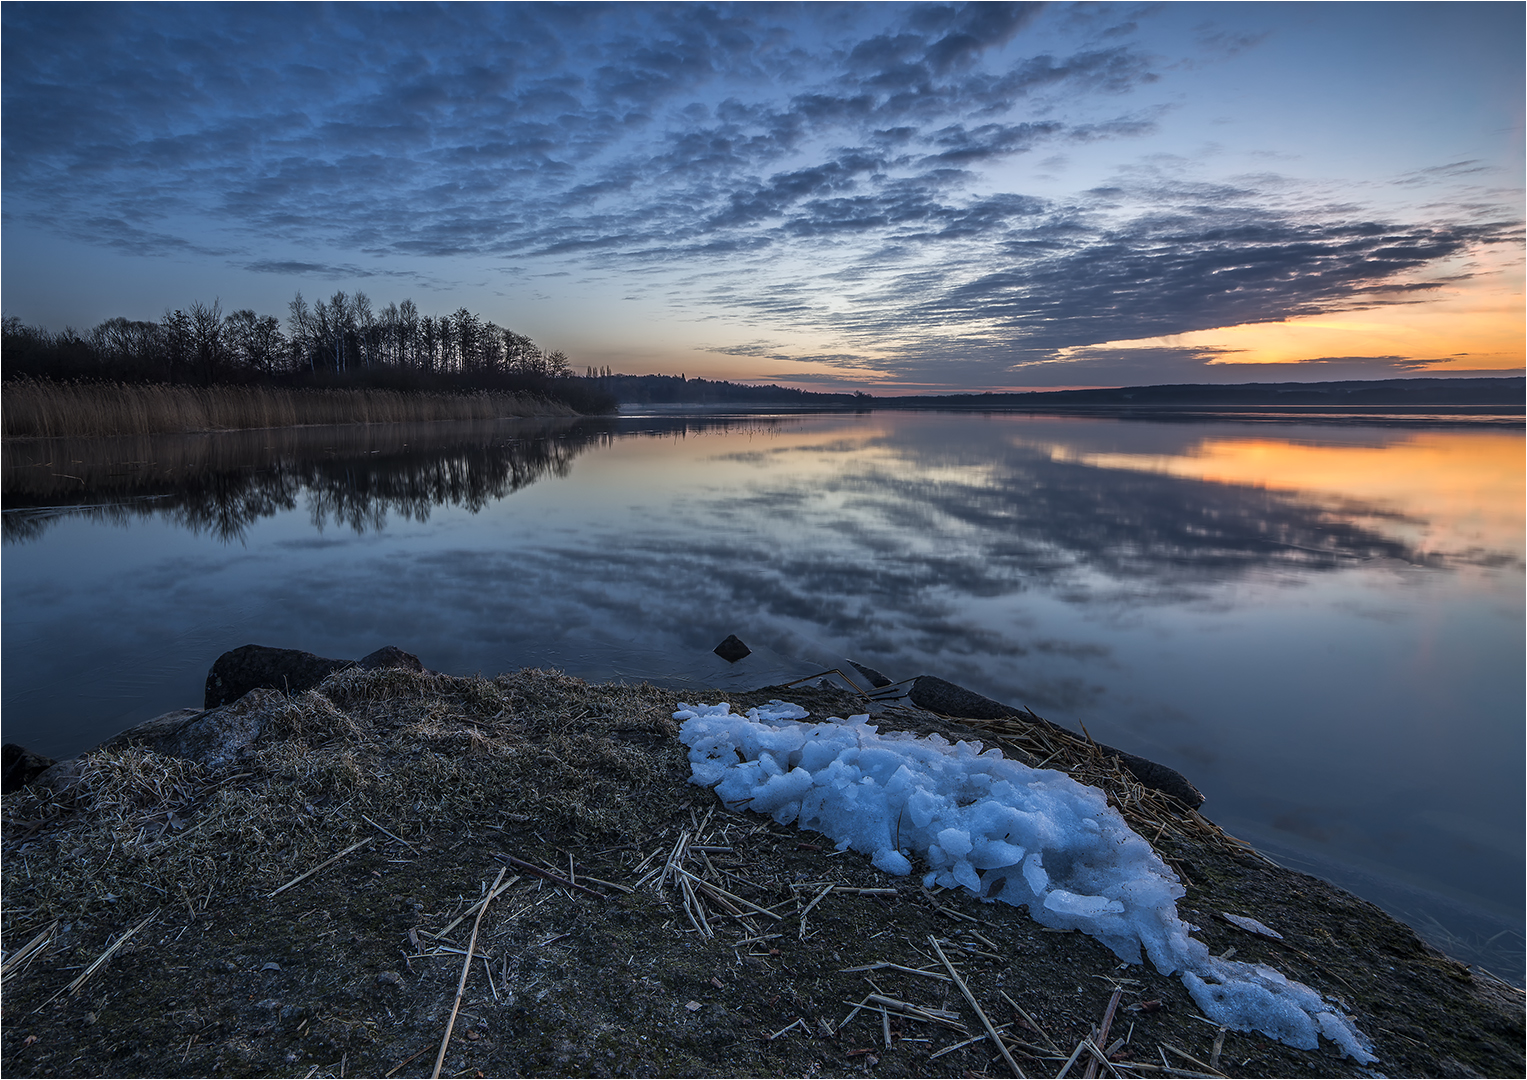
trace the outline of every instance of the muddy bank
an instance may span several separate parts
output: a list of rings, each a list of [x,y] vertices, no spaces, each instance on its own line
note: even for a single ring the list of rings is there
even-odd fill
[[[1275,867],[1083,741],[1020,716],[951,720],[909,705],[874,705],[882,727],[978,739],[1098,786],[1177,871],[1188,891],[1178,908],[1213,952],[1266,963],[1340,1001],[1376,1045],[1379,1061],[1364,1071],[1327,1044],[1306,1052],[1204,1022],[1177,979],[1119,961],[1091,938],[1041,929],[1023,911],[890,876],[812,834],[725,806],[693,784],[671,714],[682,695],[659,688],[597,685],[535,670],[486,679],[349,668],[294,696],[255,690],[230,707],[251,737],[249,754],[214,766],[122,742],[4,799],[4,1072],[17,1076],[193,1075],[430,1076],[471,947],[472,957],[441,1075],[1012,1075],[936,952],[941,948],[1026,1075],[1055,1075],[1089,1035],[1110,1058],[1098,1074],[1269,1076],[1517,1076],[1523,1073],[1522,995],[1441,956],[1381,910],[1314,878]],[[838,690],[765,690],[730,698],[736,709],[782,696],[822,717],[866,711],[864,702]],[[1222,913],[1253,917],[1284,935],[1274,941],[1233,926]],[[504,871],[476,929],[478,903]],[[1094,1033],[1118,993],[1107,1036]],[[1068,1074],[1084,1074],[1086,1048]]]

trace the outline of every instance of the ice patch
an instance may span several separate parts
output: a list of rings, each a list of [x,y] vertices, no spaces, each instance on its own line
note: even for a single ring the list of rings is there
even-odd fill
[[[965,887],[984,899],[1024,905],[1042,926],[1088,932],[1128,962],[1141,962],[1141,949],[1163,975],[1180,972],[1191,997],[1211,1020],[1237,1031],[1259,1031],[1294,1047],[1313,1049],[1321,1033],[1362,1064],[1376,1061],[1367,1038],[1315,991],[1267,967],[1213,958],[1177,914],[1175,901],[1185,893],[1174,873],[1108,804],[1102,790],[1080,784],[1057,770],[1035,770],[976,744],[896,732],[880,734],[866,714],[809,725],[804,708],[777,700],[740,716],[726,704],[679,706],[680,738],[689,748],[693,783],[713,788],[727,806],[768,813],[781,823],[795,822],[869,856],[876,867],[899,876],[912,872],[911,853],[927,863],[926,883]]]

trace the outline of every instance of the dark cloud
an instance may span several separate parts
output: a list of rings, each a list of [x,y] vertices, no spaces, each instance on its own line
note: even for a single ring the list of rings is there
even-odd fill
[[[693,272],[690,301],[821,333],[832,364],[870,353],[907,378],[954,361],[974,377],[1091,344],[1306,314],[1423,291],[1415,272],[1514,234],[1483,201],[1458,221],[1399,222],[1357,208],[1301,207],[1277,181],[1232,187],[1163,182],[1142,173],[1067,199],[1042,199],[991,181],[996,169],[1042,147],[1147,136],[1165,114],[1116,107],[1114,97],[1155,80],[1157,62],[1135,47],[1129,21],[1100,8],[1054,14],[1079,28],[1074,52],[1023,48],[1038,4],[750,6],[112,6],[96,9],[8,3],[0,12],[7,220],[125,253],[213,257],[256,272],[359,277],[390,261],[430,278],[429,262],[465,255],[598,262],[625,272]],[[1463,160],[1398,181],[1469,180],[1478,163]],[[1202,29],[1204,55],[1253,43]]]

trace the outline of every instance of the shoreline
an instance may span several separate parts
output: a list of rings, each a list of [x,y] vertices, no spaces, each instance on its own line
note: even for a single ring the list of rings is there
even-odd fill
[[[7,383],[0,404],[3,420],[3,441],[203,434],[309,427],[583,416],[571,406],[531,391],[476,391],[465,393],[419,390],[218,385],[202,387],[182,384],[61,383],[19,377]]]
[[[382,1074],[441,1035],[465,940],[447,927],[508,856],[533,865],[483,922],[490,974],[479,967],[464,1009],[487,1023],[453,1037],[463,1067],[550,1073],[638,1071],[714,1075],[862,1072],[865,1046],[881,1043],[876,1022],[838,1022],[865,990],[856,964],[924,966],[915,945],[931,931],[959,947],[960,966],[986,1009],[1014,1022],[1012,1050],[1052,1076],[1049,1040],[1066,1056],[1118,984],[1137,1034],[1115,1069],[1160,1076],[1155,1047],[1163,1042],[1231,1075],[1355,1075],[1329,1044],[1303,1052],[1248,1033],[1215,1038],[1179,985],[1146,967],[1125,968],[1093,939],[1041,930],[1022,909],[984,903],[962,891],[931,893],[793,827],[725,807],[692,783],[670,712],[693,692],[583,682],[538,670],[462,679],[404,667],[344,667],[292,698],[258,689],[214,710],[173,714],[132,730],[77,760],[74,779],[5,798],[6,945],[9,951],[57,923],[47,946],[6,986],[13,1036],[4,1043],[4,1068],[16,1075],[144,1075],[179,1059],[187,1075],[231,1071],[267,1075],[347,1060],[351,1074]],[[1178,905],[1216,955],[1232,949],[1339,998],[1378,1047],[1377,1070],[1394,1074],[1520,1074],[1521,995],[1438,954],[1388,914],[1316,878],[1274,866],[1171,797],[1153,795],[1093,744],[1021,717],[953,719],[911,705],[869,704],[839,689],[772,687],[727,697],[738,710],[781,696],[821,716],[870,711],[882,729],[978,739],[1032,765],[1041,757],[1098,786],[1179,874],[1188,894]],[[902,1017],[885,1056],[899,1075],[958,1075],[993,1058],[977,1044],[934,1058],[956,1033]],[[154,919],[81,989],[26,1017],[100,954],[108,937]],[[644,882],[681,846],[705,841],[685,872],[727,886]],[[898,1001],[926,1001],[930,979],[888,969],[873,977]],[[1283,941],[1260,939],[1219,917],[1227,909],[1279,929]],[[170,1001],[208,1001],[189,1030]],[[83,1068],[57,1058],[61,1038],[78,1039]],[[212,717],[223,734],[197,744],[187,732]],[[947,1005],[973,1037],[981,1030],[958,999]],[[879,893],[819,899],[824,884]],[[1004,1004],[1003,993],[1027,1010],[1047,1041]],[[423,1058],[396,1074],[424,1075]],[[183,969],[168,979],[145,967]]]

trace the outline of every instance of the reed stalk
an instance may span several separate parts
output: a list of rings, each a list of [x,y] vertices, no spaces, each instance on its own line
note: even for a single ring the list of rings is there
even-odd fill
[[[143,385],[100,383],[63,383],[23,378],[7,381],[0,397],[0,431],[5,439],[167,434],[301,426],[473,420],[575,414],[568,406],[527,394],[479,392],[474,394],[412,393],[373,389],[298,389],[264,386],[227,386]]]

